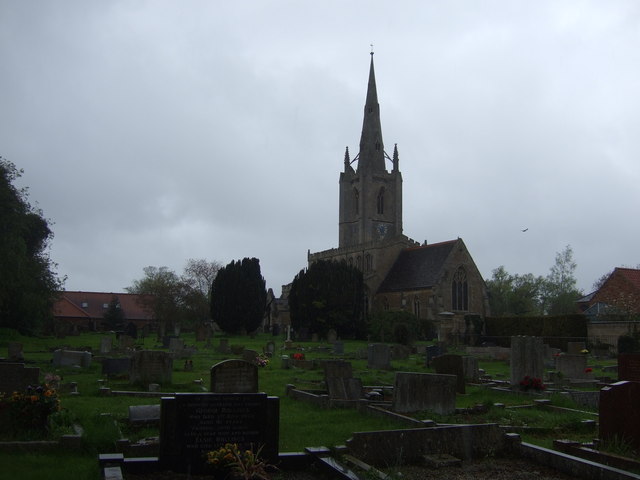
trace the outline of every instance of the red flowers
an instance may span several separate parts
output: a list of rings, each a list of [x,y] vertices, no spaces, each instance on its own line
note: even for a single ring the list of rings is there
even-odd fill
[[[590,373],[594,370],[591,368],[586,368],[585,371],[585,373]]]
[[[301,353],[297,352],[292,355],[292,358],[295,360],[304,360],[305,358],[305,357],[304,353]]]
[[[524,379],[519,382],[521,389],[525,391],[532,389],[536,391],[545,391],[546,387],[540,378],[534,378],[529,376],[525,376]]]

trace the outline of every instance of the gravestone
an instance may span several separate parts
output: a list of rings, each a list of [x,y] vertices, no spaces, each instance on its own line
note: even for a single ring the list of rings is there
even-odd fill
[[[425,362],[425,366],[430,367],[433,359],[446,353],[446,347],[439,345],[430,345],[425,347],[426,357]]]
[[[478,361],[477,357],[471,356],[462,356],[463,369],[464,373],[465,382],[476,383],[479,381],[480,375]]]
[[[129,375],[131,367],[131,358],[125,357],[119,357],[115,358],[102,358],[102,375],[110,376]]]
[[[462,355],[446,354],[447,355],[442,355],[433,359],[432,363],[437,374],[452,375],[456,376],[456,391],[461,394],[465,394],[465,375]]]
[[[164,384],[170,384],[172,380],[173,360],[167,352],[150,350],[135,351],[131,359],[130,382],[145,385],[153,383]]]
[[[185,347],[184,340],[180,338],[175,337],[171,337],[169,343],[169,350],[172,352],[181,352],[183,351]]]
[[[230,353],[229,340],[225,338],[221,338],[220,341],[219,345],[216,350],[220,353],[226,354]]]
[[[332,329],[330,329],[327,334],[327,342],[330,343],[335,343],[338,337],[336,330]]]
[[[273,341],[269,341],[266,345],[264,350],[266,355],[270,357],[271,357],[275,354],[276,348],[275,344]]]
[[[106,354],[111,352],[112,348],[112,341],[113,343],[112,337],[108,336],[104,336],[100,338],[100,348],[99,350],[100,354]]]
[[[574,355],[583,354],[582,350],[585,350],[586,348],[585,342],[567,342],[567,354]]]
[[[599,439],[604,442],[627,443],[635,449],[640,451],[640,401],[640,382],[620,381],[601,389],[599,404]]]
[[[206,471],[206,453],[223,447],[226,443],[237,444],[241,452],[250,448],[255,452],[262,447],[261,456],[269,463],[277,463],[278,457],[279,425],[279,397],[268,397],[265,393],[223,394],[206,393],[200,394],[180,393],[172,397],[162,397],[161,404],[160,443],[159,462],[163,469],[196,474]]]
[[[385,370],[391,368],[390,357],[391,359],[390,346],[386,344],[370,344],[367,351],[368,355],[367,357],[368,361],[368,369],[374,369]]]
[[[315,343],[319,342],[319,337],[317,333],[313,333],[311,337],[311,341]]]
[[[585,372],[587,364],[587,357],[583,354],[563,354],[556,357],[556,370],[561,373],[564,378],[571,379],[583,379],[590,378],[588,374]]]
[[[35,367],[25,367],[25,365],[21,363],[8,363],[0,362],[0,393],[4,393],[10,396],[14,392],[24,392],[26,388],[30,385],[34,386],[39,385],[39,377],[40,369]]]
[[[20,362],[24,361],[23,344],[19,342],[8,342],[8,360],[11,362]]]
[[[334,354],[339,355],[343,355],[344,353],[344,343],[341,341],[335,341],[333,345],[333,350]]]
[[[91,365],[92,354],[88,352],[65,350],[58,349],[53,352],[53,357],[52,362],[54,367],[75,366],[86,368]]]
[[[155,405],[144,405],[128,406],[128,419],[131,424],[138,425],[142,425],[159,424],[160,421],[161,409],[159,404]]]
[[[242,358],[245,362],[254,363],[256,362],[256,357],[257,359],[258,355],[257,351],[248,349],[244,349],[243,352]]]
[[[210,336],[210,329],[208,326],[204,325],[199,325],[196,330],[196,341],[200,342],[204,342],[208,340]]]
[[[405,345],[397,344],[393,344],[391,351],[391,355],[393,360],[406,360],[410,356],[411,352],[411,348]]]
[[[328,360],[323,362],[324,375],[324,379],[327,389],[330,398],[340,400],[359,400],[362,396],[362,381],[358,378],[353,378],[352,367],[350,362],[339,360]]]
[[[395,376],[392,410],[399,413],[406,413],[429,410],[442,415],[448,415],[455,411],[457,377],[453,375],[446,375],[425,373],[397,372]]]
[[[636,353],[631,354],[618,354],[618,381],[629,381],[640,382],[640,354]]]
[[[211,367],[210,376],[211,374],[211,392],[216,393],[258,393],[258,367],[253,363],[235,359],[230,359],[218,363]]]
[[[542,337],[522,336],[512,336],[511,341],[510,382],[512,386],[517,385],[527,376],[533,378],[538,378],[542,379],[544,370],[544,347]]]

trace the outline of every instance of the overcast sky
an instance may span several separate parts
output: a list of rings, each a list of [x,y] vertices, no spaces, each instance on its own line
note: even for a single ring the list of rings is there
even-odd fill
[[[55,225],[50,254],[69,290],[120,292],[143,275],[144,266],[166,266],[180,273],[189,257],[227,262],[245,257],[258,257],[267,285],[277,293],[306,265],[307,254],[338,246],[338,183],[346,145],[354,158],[358,149],[372,43],[385,148],[390,153],[397,142],[404,183],[404,234],[420,242],[434,243],[462,237],[485,279],[501,264],[511,273],[547,275],[557,253],[570,244],[577,266],[578,286],[588,293],[597,278],[616,267],[640,264],[640,2],[630,1],[342,1],[216,1],[0,0],[0,155],[25,170],[19,184],[29,187],[31,199]]]

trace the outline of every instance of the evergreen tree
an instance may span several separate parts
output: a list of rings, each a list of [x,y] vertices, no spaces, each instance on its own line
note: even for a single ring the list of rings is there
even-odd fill
[[[111,300],[103,316],[103,320],[108,327],[113,330],[120,330],[124,328],[125,319],[125,315],[121,307],[118,297],[114,295]]]
[[[223,331],[230,333],[253,332],[259,327],[264,317],[266,306],[266,294],[265,281],[261,274],[258,258],[245,258],[240,261],[233,261],[218,271],[211,287],[211,317]]]
[[[10,162],[0,157],[0,327],[14,328],[25,334],[33,334],[48,320],[52,319],[52,309],[56,294],[62,287],[62,283],[54,273],[55,264],[50,260],[48,253],[48,243],[53,234],[46,219],[28,203],[26,190],[19,190],[12,184],[22,173]]]
[[[364,285],[361,271],[345,262],[319,261],[310,265],[308,269],[301,271],[293,280],[289,296],[289,306],[292,325],[295,330],[304,327],[315,333],[325,335],[329,329],[335,329],[342,337],[363,338],[366,332],[366,328],[363,314],[364,310]]]

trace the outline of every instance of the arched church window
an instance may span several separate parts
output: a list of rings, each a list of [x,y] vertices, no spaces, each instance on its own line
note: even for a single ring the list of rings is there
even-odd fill
[[[354,208],[355,214],[359,214],[359,193],[357,189],[354,189],[354,196],[353,194],[354,202]]]
[[[463,267],[459,267],[454,274],[451,286],[452,290],[452,310],[457,310],[468,311],[468,285],[466,273]]]
[[[419,320],[420,316],[420,301],[418,296],[416,295],[414,298],[414,313],[417,319],[418,318]]]
[[[385,191],[384,187],[380,189],[380,190],[377,197],[377,213],[380,214],[384,214],[384,199]]]
[[[362,258],[359,254],[356,259],[356,267],[361,270],[362,270]]]
[[[365,257],[365,261],[366,269],[367,272],[371,271],[373,268],[373,258],[371,254],[367,253]]]
[[[353,265],[353,257],[349,257],[348,260],[348,264],[351,268]]]

